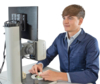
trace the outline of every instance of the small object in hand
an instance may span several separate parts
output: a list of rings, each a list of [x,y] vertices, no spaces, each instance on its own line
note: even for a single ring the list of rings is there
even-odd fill
[[[35,74],[34,74],[30,77],[33,79],[43,80],[43,78],[39,76]],[[42,73],[43,72],[39,72],[39,75]]]

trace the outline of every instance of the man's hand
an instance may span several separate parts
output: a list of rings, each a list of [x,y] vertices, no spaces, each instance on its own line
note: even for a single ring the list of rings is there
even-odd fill
[[[61,80],[68,81],[67,74],[62,72],[57,72],[50,70],[48,70],[39,75],[45,80],[54,81]]]
[[[36,64],[33,66],[32,67],[29,71],[29,72],[33,74],[37,74],[38,76],[38,71],[42,72],[43,69],[41,68],[43,67],[42,64]]]

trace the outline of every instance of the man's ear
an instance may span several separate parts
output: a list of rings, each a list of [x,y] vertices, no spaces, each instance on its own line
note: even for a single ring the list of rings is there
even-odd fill
[[[79,25],[81,25],[83,21],[83,20],[82,16],[79,20]]]

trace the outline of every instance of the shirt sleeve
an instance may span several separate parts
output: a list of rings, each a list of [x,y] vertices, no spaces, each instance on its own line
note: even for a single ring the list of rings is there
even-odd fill
[[[68,81],[70,83],[71,83],[71,79],[70,78],[69,73],[67,73]]]

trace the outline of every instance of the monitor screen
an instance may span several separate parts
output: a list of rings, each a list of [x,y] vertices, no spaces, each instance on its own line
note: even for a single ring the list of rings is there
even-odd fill
[[[27,39],[35,41],[38,41],[38,7],[36,6],[28,6],[30,7],[27,6],[25,7],[10,7],[8,8],[8,12],[9,16],[8,14],[9,20],[12,20],[12,14],[22,14],[27,15],[27,17],[26,20],[27,18],[25,25],[26,23],[26,26],[25,31],[21,30],[21,38]]]

